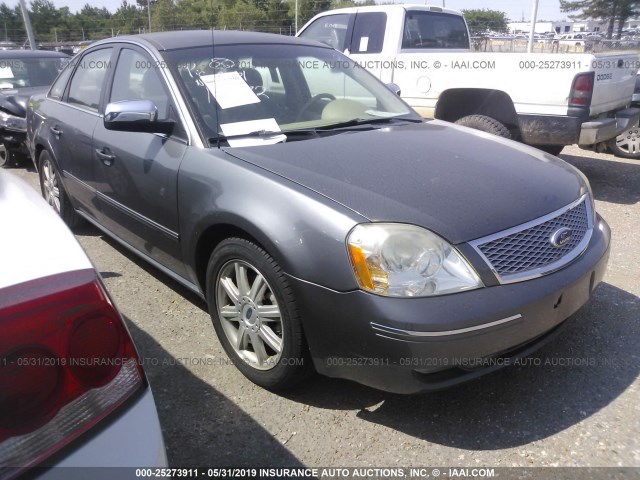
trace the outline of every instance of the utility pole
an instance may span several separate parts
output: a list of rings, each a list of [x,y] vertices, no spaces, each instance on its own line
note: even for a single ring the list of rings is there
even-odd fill
[[[294,35],[297,34],[298,30],[298,0],[295,0],[295,31]]]
[[[152,30],[151,25],[151,0],[147,0],[148,10],[148,18],[149,30],[149,34]]]
[[[57,28],[54,28],[55,42],[57,45],[58,41],[57,32]]]
[[[535,27],[537,19],[538,0],[533,0],[531,19],[531,30],[529,38],[527,53],[531,53],[533,49],[533,43],[534,39]]]
[[[22,13],[25,26],[29,40],[31,50],[36,50],[35,38],[30,20],[29,14],[24,0],[20,0],[20,5]]]

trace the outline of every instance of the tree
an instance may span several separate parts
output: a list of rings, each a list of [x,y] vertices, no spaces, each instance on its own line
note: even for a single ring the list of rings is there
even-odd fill
[[[82,40],[94,40],[111,36],[111,23],[110,25],[111,13],[105,8],[94,7],[89,4],[85,4],[81,11],[72,16],[71,21],[71,27],[75,39]]]
[[[331,7],[331,0],[298,0],[298,30],[308,21],[317,14],[330,9]],[[295,19],[295,0],[289,0],[289,16],[293,19]]]
[[[345,8],[354,7],[369,6],[376,5],[375,0],[331,0],[331,9]],[[431,2],[434,3],[436,2]]]
[[[293,21],[289,14],[289,8],[286,0],[268,0],[263,6],[271,32],[284,34],[295,33],[292,29]]]
[[[22,42],[26,36],[23,24],[21,13],[17,4],[13,9],[9,7],[3,2],[0,6],[0,27],[2,34],[2,41],[11,41]]]
[[[235,29],[259,31],[265,27],[266,14],[253,3],[245,0],[237,0],[235,4],[230,8],[223,9],[217,19],[216,23],[216,27],[220,29]]]
[[[569,18],[582,20],[591,19],[601,20],[608,23],[607,34],[608,39],[612,39],[615,24],[618,22],[617,37],[619,37],[625,21],[629,18],[640,14],[640,1],[630,0],[580,0],[576,1],[564,0],[560,0],[560,7],[562,12],[572,12],[579,11],[581,12]]]
[[[473,35],[483,33],[490,31],[495,32],[507,32],[508,28],[506,14],[500,11],[487,9],[472,9],[468,10],[463,10],[463,13],[467,22],[470,32]]]
[[[210,28],[215,25],[216,19],[220,9],[220,5],[216,2],[215,6],[208,0],[176,0],[176,25],[178,29],[198,28]]]
[[[142,14],[136,4],[127,3],[127,0],[123,0],[121,5],[111,18],[110,23],[111,28],[113,28],[116,36],[120,34],[129,34],[138,33],[141,28],[145,27],[147,23],[146,18]]]
[[[30,17],[35,37],[39,41],[51,41],[55,39],[55,30],[60,24],[60,12],[50,0],[33,0],[31,3]]]
[[[176,24],[176,7],[173,2],[173,0],[159,0],[154,4],[153,4],[151,9],[152,15],[152,31],[158,31],[175,30]]]

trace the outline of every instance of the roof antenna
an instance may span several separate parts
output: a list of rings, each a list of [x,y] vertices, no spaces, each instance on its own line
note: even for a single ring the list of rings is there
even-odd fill
[[[213,76],[214,90],[216,94],[213,99],[214,100],[216,119],[216,146],[219,150],[220,146],[220,128],[219,107],[218,102],[216,97],[218,93],[216,83],[216,68],[217,64],[215,54],[214,30],[213,19],[213,0],[210,1],[211,15],[210,17],[211,29],[212,57],[211,62],[213,70]]]

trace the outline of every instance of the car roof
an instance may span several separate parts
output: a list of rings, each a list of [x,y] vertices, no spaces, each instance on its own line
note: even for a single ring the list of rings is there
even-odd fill
[[[189,31],[176,31],[158,32],[136,35],[117,37],[95,43],[100,44],[122,41],[131,41],[148,44],[160,51],[216,45],[261,44],[273,44],[304,45],[317,47],[330,48],[328,46],[312,40],[306,40],[294,37],[276,34],[227,30],[223,31],[217,30],[191,30]]]
[[[460,11],[433,5],[424,5],[405,3],[398,4],[386,4],[376,5],[358,6],[335,9],[322,12],[317,15],[323,15],[340,13],[373,12],[380,12],[396,10],[417,11],[426,11],[436,13],[444,13],[456,15],[463,15]]]
[[[0,58],[7,59],[14,59],[37,58],[63,58],[70,56],[62,52],[59,52],[47,50],[0,50]]]

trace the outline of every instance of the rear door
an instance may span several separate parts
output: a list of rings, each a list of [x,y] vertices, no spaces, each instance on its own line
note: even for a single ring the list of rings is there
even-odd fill
[[[387,66],[392,64],[395,57],[395,49],[392,55],[386,58],[384,52],[385,33],[387,26],[387,13],[383,11],[359,11],[355,16],[351,38],[348,48],[349,56],[385,83],[390,83],[394,69]]]
[[[49,101],[43,103],[42,112],[46,118],[44,127],[49,138],[49,147],[63,177],[63,183],[76,206],[91,216],[96,217],[98,212],[95,190],[95,165],[93,161],[92,138],[95,127],[101,120],[99,109],[106,79],[111,67],[111,57],[114,51],[113,46],[91,50],[73,62],[53,86],[49,95]]]
[[[162,62],[151,58],[145,51],[133,46],[123,46],[119,51],[111,86],[107,89],[105,103],[141,99],[151,100],[158,106],[158,120],[171,119],[177,121],[172,135],[137,132],[112,131],[105,129],[103,122],[98,122],[94,131],[92,148],[96,167],[96,183],[101,212],[101,223],[121,239],[136,249],[179,274],[184,274],[180,255],[177,192],[177,178],[180,164],[187,147],[187,136],[176,112],[175,105],[164,77]]]

